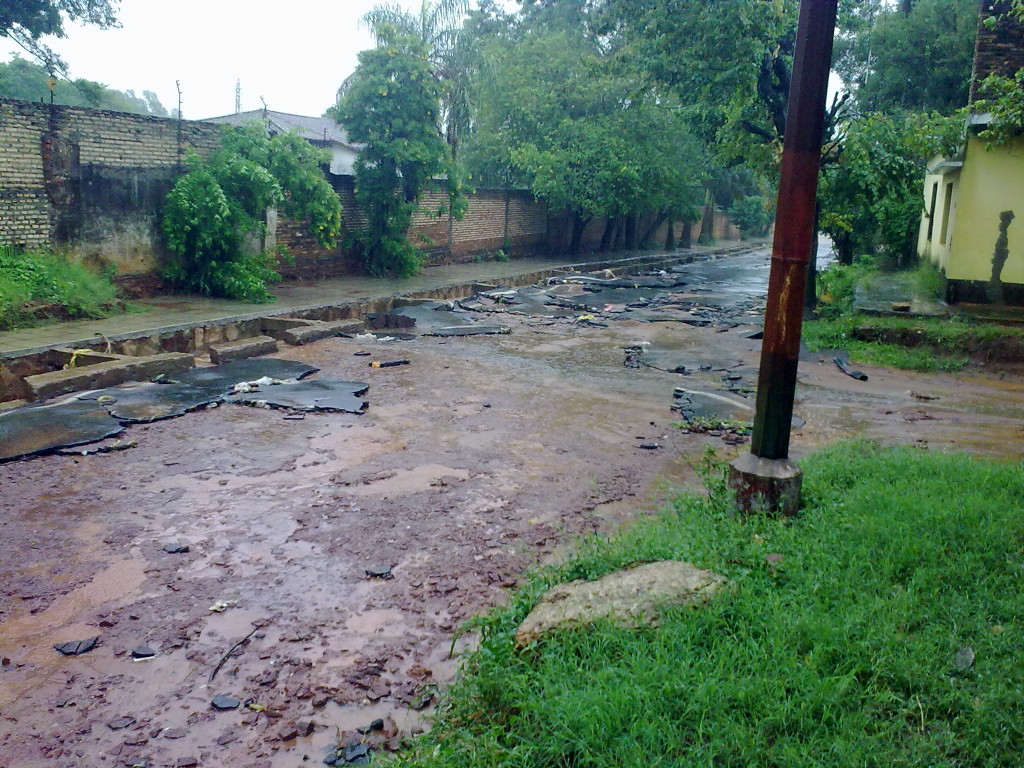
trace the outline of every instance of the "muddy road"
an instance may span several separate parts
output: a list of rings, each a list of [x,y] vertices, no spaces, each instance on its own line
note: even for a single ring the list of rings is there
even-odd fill
[[[131,429],[132,450],[87,456],[52,455],[0,465],[0,623],[0,766],[295,766],[320,764],[338,735],[385,719],[373,743],[393,746],[428,723],[432,696],[457,670],[451,644],[461,623],[498,602],[530,566],[559,557],[580,535],[609,530],[652,511],[672,488],[696,483],[692,466],[709,443],[727,457],[746,447],[726,444],[729,434],[694,434],[672,427],[680,415],[670,409],[675,386],[710,392],[753,385],[759,342],[747,337],[764,291],[768,257],[764,251],[692,267],[692,295],[710,321],[703,327],[678,321],[644,322],[615,305],[580,324],[575,317],[489,316],[511,327],[511,334],[388,342],[335,338],[284,351],[278,356],[315,365],[325,376],[366,381],[370,406],[365,414],[312,414],[289,420],[284,412],[226,404]],[[854,381],[828,361],[801,362],[794,454],[851,435],[1017,458],[1024,435],[1024,382],[1019,376],[910,374],[862,366],[870,380]],[[624,346],[665,353],[661,359],[686,362],[687,376],[649,366],[624,367]],[[98,647],[80,656],[61,656],[53,646],[99,636]],[[373,369],[367,360],[409,359],[410,365]],[[226,695],[237,708],[215,709],[211,701]],[[714,323],[715,313],[732,308],[732,323]],[[187,544],[188,552],[165,553],[168,543]],[[367,575],[390,568],[392,579]]]

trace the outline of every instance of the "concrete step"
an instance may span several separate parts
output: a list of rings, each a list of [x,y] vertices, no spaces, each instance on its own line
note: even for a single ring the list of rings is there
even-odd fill
[[[302,345],[325,338],[346,333],[357,333],[365,329],[365,324],[361,321],[346,320],[334,321],[321,321],[302,318],[283,317],[264,318],[262,327],[265,334],[294,346]]]
[[[68,363],[73,362],[74,367],[25,377],[24,381],[27,386],[31,400],[39,400],[74,392],[108,387],[130,381],[148,381],[159,375],[181,372],[194,367],[194,355],[183,353],[165,353],[136,357],[100,353],[75,354],[75,350],[59,349],[51,352],[68,356]]]
[[[217,365],[241,359],[275,353],[279,350],[277,340],[268,336],[257,336],[209,346],[209,350],[211,362]]]

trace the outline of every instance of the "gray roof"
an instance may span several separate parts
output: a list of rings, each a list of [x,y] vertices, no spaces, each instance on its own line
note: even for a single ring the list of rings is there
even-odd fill
[[[308,141],[322,143],[335,143],[351,146],[343,127],[330,118],[298,115],[261,109],[204,119],[204,121],[240,126],[253,120],[265,121],[271,134],[283,133],[291,131],[295,132]]]

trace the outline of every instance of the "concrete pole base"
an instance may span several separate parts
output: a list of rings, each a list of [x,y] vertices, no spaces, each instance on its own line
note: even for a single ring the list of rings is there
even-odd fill
[[[798,513],[802,480],[802,469],[787,459],[765,459],[747,452],[729,464],[728,485],[735,492],[738,507],[742,512],[767,514],[773,516],[793,516]]]

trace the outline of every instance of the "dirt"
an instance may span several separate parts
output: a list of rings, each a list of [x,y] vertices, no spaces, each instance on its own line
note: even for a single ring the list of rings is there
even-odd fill
[[[131,429],[132,450],[85,456],[49,456],[0,466],[0,507],[5,535],[0,540],[0,767],[111,765],[286,767],[322,763],[326,748],[344,733],[390,715],[405,737],[429,725],[429,712],[414,709],[452,678],[473,634],[457,632],[467,619],[503,601],[528,567],[564,556],[580,536],[611,530],[658,509],[661,499],[680,486],[696,487],[694,467],[708,444],[727,457],[745,449],[724,443],[728,435],[684,433],[671,409],[673,387],[721,389],[722,371],[685,375],[625,367],[622,347],[647,341],[658,347],[735,360],[745,372],[756,366],[759,342],[741,337],[743,330],[607,318],[608,328],[502,314],[511,335],[364,343],[335,337],[279,355],[321,367],[319,376],[370,382],[366,414],[307,414],[303,420],[285,420],[283,412],[227,404]],[[1024,428],[1024,379],[1017,373],[995,376],[909,374],[865,366],[866,383],[844,376],[830,361],[801,363],[794,456],[852,434],[1018,460]],[[98,648],[81,656],[62,657],[54,644],[100,637]],[[357,351],[411,360],[397,368],[370,369]],[[221,694],[241,701],[239,709],[215,710],[210,701]],[[130,651],[145,644],[158,652],[153,659],[134,661]],[[314,721],[313,735],[294,737],[298,721]],[[389,566],[393,579],[369,578],[366,571]],[[188,553],[167,554],[163,546],[186,542]],[[217,668],[233,645],[252,635]]]

